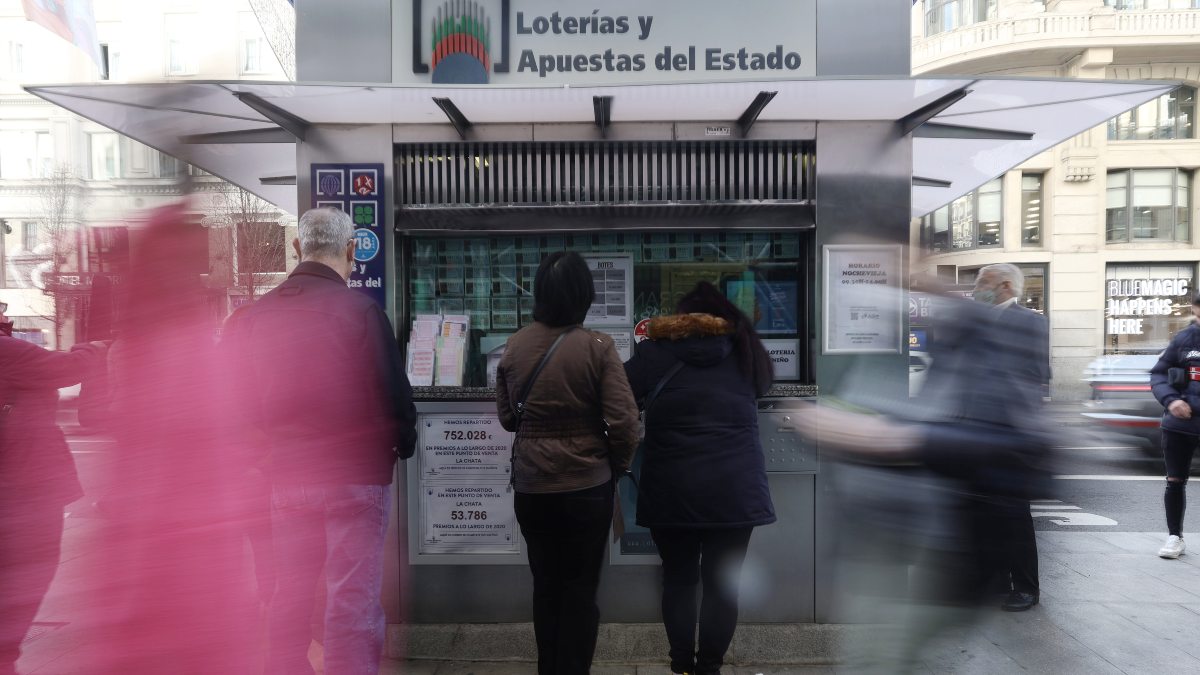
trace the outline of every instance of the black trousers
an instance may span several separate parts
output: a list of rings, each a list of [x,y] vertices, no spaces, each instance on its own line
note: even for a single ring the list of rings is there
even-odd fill
[[[1037,547],[1029,500],[1015,499],[1002,506],[998,517],[1001,528],[1011,585],[1013,590],[1038,595],[1040,591]]]
[[[538,652],[538,675],[586,675],[590,670],[598,633],[599,611],[595,600],[606,543],[613,512],[613,486],[612,482],[575,492],[540,494],[516,493],[515,512],[526,544],[534,588],[533,607],[534,626]]]
[[[714,673],[719,670],[736,628],[738,612],[738,578],[753,528],[732,528],[703,530],[652,529],[651,533],[663,562],[662,614],[670,646],[671,669],[676,672]],[[697,607],[697,584],[702,584],[702,599]],[[697,651],[695,638],[697,621],[699,625],[699,647]]]

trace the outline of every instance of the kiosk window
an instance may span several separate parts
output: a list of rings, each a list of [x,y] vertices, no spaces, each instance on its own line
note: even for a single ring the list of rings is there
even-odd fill
[[[753,319],[762,337],[781,354],[790,354],[790,361],[777,364],[777,381],[808,381],[810,372],[800,340],[807,339],[807,304],[812,238],[808,232],[658,232],[648,233],[624,232],[616,233],[547,234],[407,239],[405,258],[406,268],[398,296],[406,298],[402,335],[407,339],[409,376],[415,386],[494,386],[495,368],[508,337],[533,321],[533,282],[542,257],[557,250],[574,250],[592,261],[597,297],[586,325],[613,335],[623,359],[632,355],[635,329],[641,320],[673,312],[678,300],[701,280],[712,282]]]

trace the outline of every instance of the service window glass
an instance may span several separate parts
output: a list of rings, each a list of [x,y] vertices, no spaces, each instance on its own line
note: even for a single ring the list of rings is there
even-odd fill
[[[533,283],[540,260],[552,251],[569,250],[606,264],[593,272],[597,295],[587,326],[613,335],[623,360],[632,354],[636,329],[642,320],[673,312],[678,300],[701,280],[712,282],[756,322],[756,328],[773,352],[779,352],[777,382],[809,382],[807,315],[812,237],[804,232],[632,232],[543,234],[461,237],[421,237],[404,240],[407,269],[397,296],[405,298],[399,330],[408,348],[407,360],[414,385],[494,387],[496,366],[508,337],[533,321]]]

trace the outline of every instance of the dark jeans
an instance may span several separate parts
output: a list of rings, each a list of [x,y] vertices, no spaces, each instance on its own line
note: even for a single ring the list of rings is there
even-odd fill
[[[719,670],[736,628],[738,609],[738,578],[753,528],[702,530],[652,529],[652,536],[663,562],[662,614],[670,646],[671,669],[677,672],[714,673]],[[697,608],[696,586],[702,582],[703,598]],[[699,621],[699,652],[696,651],[695,628]]]
[[[599,611],[595,600],[613,509],[613,486],[612,482],[575,492],[538,494],[515,493],[515,511],[526,545],[534,586],[533,609],[534,626],[538,652],[538,671],[540,675],[585,675],[589,672],[596,644],[599,622]]]
[[[1194,453],[1199,439],[1194,435],[1162,430],[1162,445],[1167,478],[1175,481],[1168,480],[1164,496],[1164,503],[1169,534],[1181,536],[1186,502],[1186,486]]]

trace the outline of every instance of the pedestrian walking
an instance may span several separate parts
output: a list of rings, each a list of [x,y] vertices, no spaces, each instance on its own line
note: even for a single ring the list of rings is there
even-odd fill
[[[1186,503],[1186,488],[1192,460],[1200,434],[1200,333],[1200,326],[1194,321],[1175,335],[1150,371],[1152,392],[1164,408],[1161,424],[1161,435],[1167,482],[1164,494],[1164,505],[1169,537],[1157,553],[1161,558],[1176,559],[1184,554],[1183,522]],[[1200,319],[1200,293],[1192,299],[1191,309],[1194,319]]]
[[[57,425],[58,389],[78,384],[90,373],[103,368],[107,346],[101,342],[78,344],[68,352],[53,352],[12,336],[13,323],[4,315],[8,305],[0,301],[0,674],[16,673],[15,665],[20,655],[20,647],[58,568],[64,524],[64,506],[83,496],[73,460],[63,434]]]
[[[674,673],[718,674],[736,628],[738,609],[738,580],[753,528],[776,521],[758,432],[756,399],[764,395],[773,381],[772,363],[749,318],[708,282],[701,282],[678,302],[677,314],[655,318],[648,326],[648,336],[625,367],[635,397],[644,403],[646,426],[636,523],[649,529],[663,563],[662,614],[670,646],[670,666]],[[702,586],[702,599],[697,606],[697,585]],[[698,648],[695,635],[699,623]]]
[[[638,438],[637,410],[622,364],[610,336],[580,327],[595,296],[591,272],[579,254],[558,252],[545,257],[539,267],[534,280],[534,322],[509,338],[497,371],[497,411],[503,428],[517,433],[513,448],[512,474],[516,514],[526,546],[533,580],[533,612],[539,675],[577,675],[589,673],[597,638],[599,613],[595,598],[614,505],[614,479],[629,466]]]
[[[384,646],[386,616],[380,601],[390,491],[396,458],[408,458],[414,453],[416,413],[395,334],[381,307],[365,295],[346,287],[354,264],[355,241],[350,216],[336,208],[311,209],[300,218],[294,246],[301,262],[285,281],[231,319],[224,335],[241,376],[237,399],[246,402],[249,421],[266,442],[271,493],[271,534],[275,556],[276,590],[269,609],[267,672],[272,675],[313,674],[307,655],[312,639],[310,618],[317,593],[327,597],[324,618],[324,671],[341,675],[376,675]],[[323,569],[325,586],[317,588]]]

